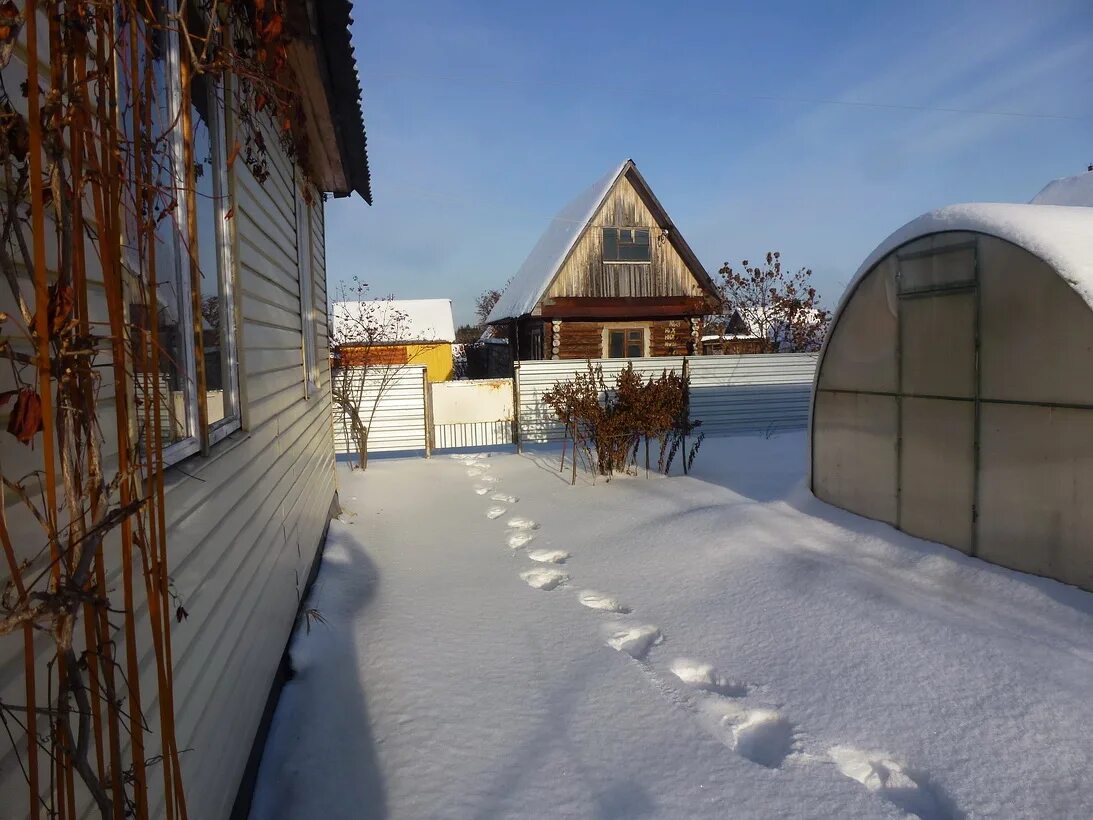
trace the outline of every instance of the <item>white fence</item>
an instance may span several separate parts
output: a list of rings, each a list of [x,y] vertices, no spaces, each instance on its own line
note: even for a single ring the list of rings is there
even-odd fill
[[[407,365],[394,371],[383,373],[371,372],[367,378],[357,376],[346,392],[358,401],[363,422],[369,429],[368,452],[399,451],[427,451],[429,442],[427,420],[426,393],[426,367]],[[334,434],[336,453],[356,453],[350,434],[350,416],[334,405]]]
[[[807,425],[810,393],[817,360],[816,354],[688,356],[631,359],[636,371],[647,377],[659,376],[664,370],[681,372],[685,362],[691,381],[691,417],[702,421],[702,431],[709,435],[802,428]],[[556,383],[588,368],[588,360],[520,361],[516,374],[519,403],[519,436],[521,442],[543,442],[559,440],[564,437],[564,428],[542,401],[542,395]],[[616,375],[628,365],[628,359],[601,359],[591,362],[602,367],[605,381],[611,386]]]
[[[565,431],[541,397],[558,381],[588,370],[588,360],[546,360],[518,362],[515,378],[445,382],[428,385],[423,366],[405,366],[389,378],[373,417],[369,437],[369,451],[430,451],[434,449],[502,446],[516,444],[562,440]],[[810,395],[817,359],[816,354],[772,354],[592,360],[601,367],[608,386],[631,360],[636,370],[645,377],[659,376],[664,370],[679,372],[686,366],[691,386],[691,417],[702,422],[701,430],[710,435],[803,428],[807,425]],[[347,432],[349,421],[336,406],[334,413],[335,441],[339,452],[354,451]],[[365,424],[378,392],[379,374],[371,374],[359,392]]]

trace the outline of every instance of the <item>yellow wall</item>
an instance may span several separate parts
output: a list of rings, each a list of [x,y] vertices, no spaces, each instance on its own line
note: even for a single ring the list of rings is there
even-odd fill
[[[427,377],[430,382],[440,382],[450,380],[454,374],[452,347],[451,343],[440,343],[436,344],[407,344],[408,363],[416,365],[425,365],[427,369]]]

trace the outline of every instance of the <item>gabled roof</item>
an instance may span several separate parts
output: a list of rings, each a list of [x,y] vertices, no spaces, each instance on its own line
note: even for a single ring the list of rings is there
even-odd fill
[[[1051,182],[1030,201],[1034,204],[1066,205],[1073,206],[1093,206],[1093,168],[1092,170],[1074,176],[1057,179]]]
[[[422,299],[412,300],[380,299],[360,302],[334,302],[331,309],[332,335],[336,340],[341,319],[347,325],[354,326],[356,317],[370,316],[373,321],[383,325],[391,323],[398,332],[383,340],[383,344],[397,344],[423,342],[440,342],[455,343],[455,330],[450,299]],[[363,340],[339,339],[343,344]]]
[[[623,176],[627,176],[647,202],[659,224],[668,230],[669,239],[701,286],[711,294],[716,294],[716,288],[703,266],[676,228],[631,159],[627,159],[580,194],[555,216],[509,284],[487,318],[487,324],[529,314],[544,296],[576,244],[600,209],[611,190]]]

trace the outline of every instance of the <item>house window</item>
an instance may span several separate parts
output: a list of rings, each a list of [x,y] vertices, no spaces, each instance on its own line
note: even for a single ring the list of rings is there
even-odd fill
[[[603,262],[651,262],[650,233],[649,229],[631,228],[603,228]]]
[[[607,358],[639,358],[645,356],[645,336],[646,332],[644,328],[624,328],[620,329],[607,329]]]
[[[231,257],[227,201],[225,103],[223,83],[209,72],[191,76],[190,94],[191,138],[193,170],[193,185],[187,205],[196,212],[196,249],[189,249],[192,276],[200,291],[201,335],[205,380],[204,398],[209,441],[213,443],[239,427]]]
[[[149,70],[120,70],[119,117],[123,131],[132,134],[137,101],[148,103],[142,113],[147,131],[164,140],[165,151],[145,173],[161,183],[142,204],[139,185],[125,186],[125,195],[134,198],[128,212],[155,214],[155,236],[141,245],[138,221],[130,216],[122,255],[131,278],[130,322],[136,331],[157,327],[159,348],[136,359],[150,369],[158,358],[158,372],[134,372],[134,380],[141,424],[157,402],[164,464],[172,464],[209,446],[240,427],[234,301],[227,177],[225,91],[222,79],[207,73],[191,75],[188,100],[181,81],[183,64],[191,49],[181,48],[178,30],[164,24],[181,5],[165,0],[148,6],[159,18],[157,26],[134,14],[124,24],[161,40],[151,52]],[[200,52],[209,33],[194,3],[184,3],[193,50]],[[124,171],[137,179],[136,157],[123,157]],[[188,103],[189,130],[180,127],[183,102]],[[130,88],[127,81],[132,75],[145,78],[137,89]],[[155,273],[154,295],[145,289]],[[134,342],[149,338],[137,332]]]
[[[303,374],[305,399],[319,390],[319,370],[317,354],[317,327],[314,304],[313,287],[313,246],[311,209],[301,192],[297,189],[296,198],[296,218],[297,256],[301,318]]]

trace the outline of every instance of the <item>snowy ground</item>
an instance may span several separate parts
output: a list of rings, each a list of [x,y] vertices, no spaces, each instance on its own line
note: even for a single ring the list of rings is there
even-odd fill
[[[450,457],[373,462],[366,473],[341,477],[346,523],[334,521],[311,603],[326,621],[296,635],[291,655],[298,675],[284,690],[260,773],[253,818],[708,818],[988,817],[1093,817],[1093,594],[988,565],[819,503],[803,487],[805,437],[794,435],[706,440],[693,478],[630,478],[572,488],[558,474],[555,454],[497,455],[468,464]]]

